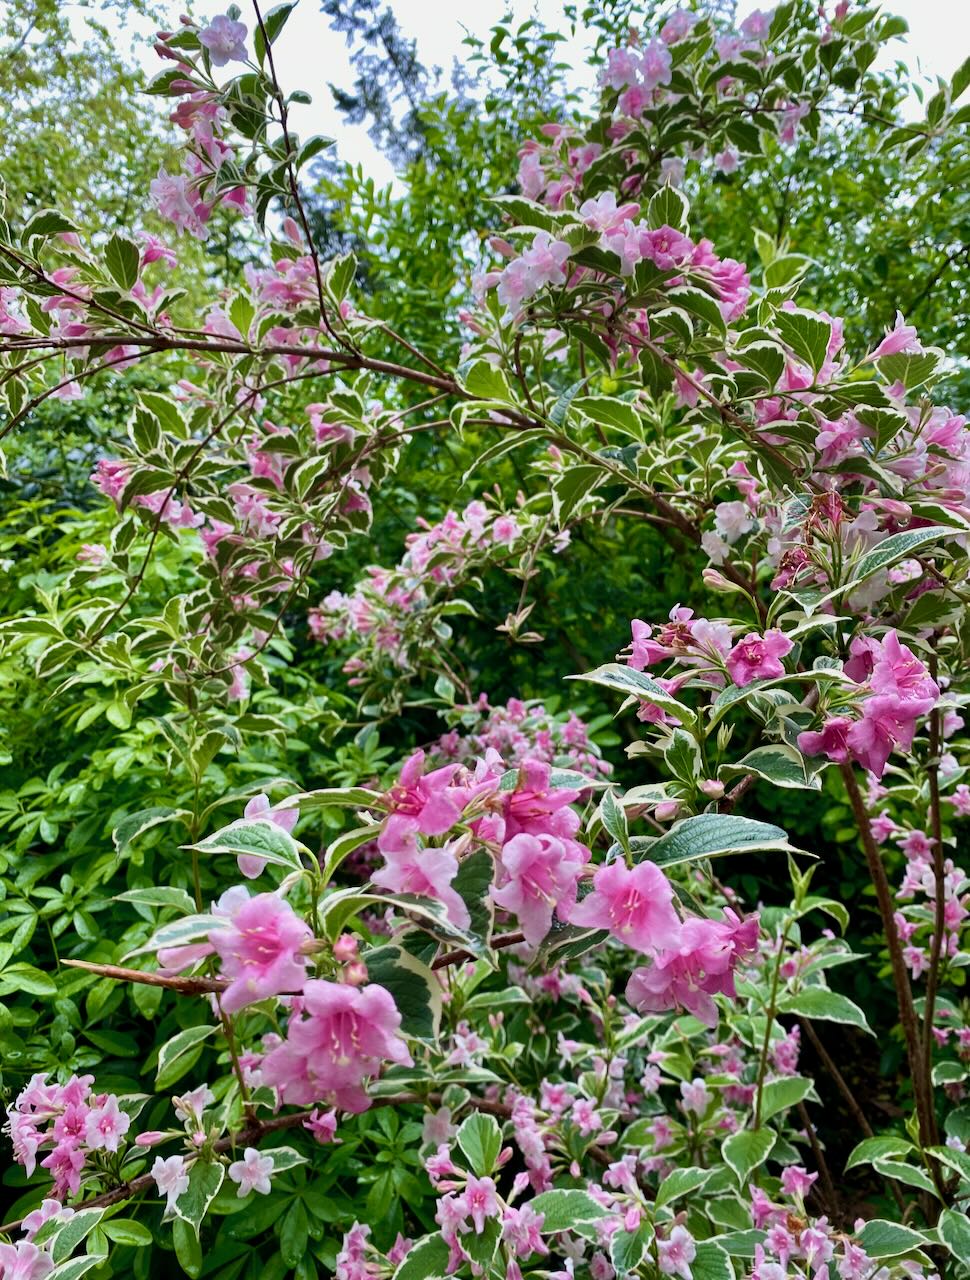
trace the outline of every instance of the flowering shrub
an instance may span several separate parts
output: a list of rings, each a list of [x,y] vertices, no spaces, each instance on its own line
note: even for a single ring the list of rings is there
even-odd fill
[[[148,1022],[164,1010],[151,1094],[58,1058],[53,1036],[39,1071],[12,1090],[6,1126],[25,1189],[0,1251],[3,1276],[164,1275],[170,1248],[185,1274],[367,1277],[680,1275],[685,1280],[964,1275],[970,1266],[968,1115],[962,1101],[970,1047],[965,985],[967,889],[956,836],[969,811],[962,709],[967,698],[966,537],[970,524],[970,430],[944,399],[947,360],[899,316],[872,350],[854,349],[850,325],[800,298],[808,261],[772,244],[758,273],[719,252],[691,221],[687,169],[725,176],[834,113],[872,112],[880,85],[868,70],[893,21],[840,2],[828,18],[796,2],[750,15],[735,33],[704,11],[679,11],[607,52],[593,121],[549,124],[522,148],[517,194],[496,197],[502,225],[462,318],[469,340],[454,370],[367,316],[350,255],[323,261],[301,195],[301,173],[327,143],[294,135],[272,50],[293,5],[158,34],[165,69],[151,84],[184,134],[181,170],[160,169],[149,195],[173,234],[205,240],[217,208],[266,237],[264,261],[190,329],[176,322],[178,249],[152,234],[92,236],[53,209],[0,232],[0,323],[9,432],[49,398],[81,398],[90,382],[151,358],[179,360],[171,392],[141,392],[126,433],[91,478],[113,509],[110,537],[81,547],[73,573],[4,626],[5,643],[69,687],[101,682],[120,731],[140,701],[157,706],[180,801],[123,814],[98,881],[122,909],[117,937],[74,912],[57,971],[89,984],[88,1007],[126,996]],[[516,697],[490,707],[455,620],[488,607],[487,571],[520,579],[519,607],[498,626],[513,642],[541,644],[525,627],[544,560],[565,558],[582,523],[643,519],[703,565],[688,603],[631,624],[629,645],[591,671],[562,673],[605,695],[631,739],[626,754],[643,781],[625,787],[580,715]],[[296,615],[351,677],[359,726],[432,702],[447,724],[393,769],[371,755],[349,780],[326,767],[319,787],[268,776],[222,788],[217,757],[243,740],[287,735],[256,697],[280,675]],[[514,503],[488,492],[407,535],[403,557],[342,591],[326,573],[370,523],[414,434],[495,433],[478,465],[520,454],[529,476]],[[853,843],[872,881],[880,952],[851,950],[849,905],[812,889],[817,855],[750,810],[760,784],[772,795],[833,789],[849,805]],[[831,1038],[852,1033],[900,1044],[908,1087],[881,1133],[856,1096]],[[191,588],[142,613],[142,585],[163,543],[191,563]],[[838,969],[886,954],[889,986],[870,1011],[839,990]],[[886,128],[890,148],[960,127],[960,78],[913,128]],[[815,1112],[836,1091],[858,1129],[834,1172]],[[57,1002],[57,982],[16,960],[4,980]],[[840,1183],[847,1170],[866,1169],[879,1204],[849,1202]],[[777,892],[746,895],[729,881],[742,860]],[[105,1060],[125,1056],[131,1036],[89,1033]],[[262,1231],[279,1241],[268,1262],[244,1243]],[[408,691],[432,673],[437,703]]]

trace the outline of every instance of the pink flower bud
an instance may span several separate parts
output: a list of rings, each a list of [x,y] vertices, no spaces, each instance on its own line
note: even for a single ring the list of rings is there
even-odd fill
[[[334,943],[333,952],[335,960],[341,964],[346,964],[357,959],[358,953],[358,939],[353,935],[344,933]]]
[[[363,962],[358,960],[346,965],[341,975],[341,980],[346,984],[353,986],[358,987],[366,983],[368,979],[367,967]]]
[[[712,799],[720,799],[724,794],[725,789],[723,783],[718,780],[712,779],[704,779],[699,785],[700,791]]]
[[[147,1131],[136,1136],[134,1140],[135,1145],[142,1147],[151,1147],[165,1140],[169,1135],[161,1131]]]

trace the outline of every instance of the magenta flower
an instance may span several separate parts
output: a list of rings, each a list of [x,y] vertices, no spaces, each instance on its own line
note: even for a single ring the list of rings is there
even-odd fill
[[[878,778],[882,777],[890,754],[896,749],[908,750],[912,745],[917,720],[932,709],[935,698],[904,700],[893,694],[870,696],[864,703],[862,718],[853,725],[847,735],[847,743],[855,759]]]
[[[414,847],[416,835],[437,836],[445,833],[460,820],[465,802],[465,792],[451,784],[458,766],[454,764],[445,766],[422,776],[425,753],[420,749],[406,761],[401,771],[398,782],[384,797],[389,813],[378,841],[378,847],[385,855],[390,852]]]
[[[926,667],[907,646],[901,643],[896,632],[892,630],[887,632],[882,642],[881,651],[874,661],[869,680],[873,693],[880,695],[895,695],[902,699],[938,699],[940,695],[939,687],[931,678]]]
[[[222,998],[222,1006],[226,1013],[233,1013],[246,1006],[274,995],[302,990],[306,975],[306,961],[300,950],[303,944],[312,938],[312,932],[287,903],[274,894],[266,893],[248,899],[232,913],[227,927],[210,931],[209,941],[219,956],[222,975],[231,980]]]
[[[507,880],[500,888],[492,887],[489,893],[496,903],[517,916],[526,940],[532,946],[537,946],[550,930],[554,908],[562,919],[567,918],[575,902],[576,888],[586,858],[573,842],[566,843],[554,836],[547,834],[532,835],[524,832],[514,836],[502,847],[501,864]]]
[[[371,876],[373,884],[395,893],[407,893],[430,898],[440,902],[445,906],[449,920],[459,929],[467,929],[471,923],[467,906],[459,894],[451,885],[460,868],[455,853],[447,846],[443,848],[404,848],[386,853],[384,866]]]
[[[744,686],[757,679],[778,677],[784,675],[784,667],[780,660],[790,652],[793,646],[791,640],[780,631],[772,628],[762,636],[752,632],[736,643],[727,655],[726,663],[728,672],[736,685]]]
[[[384,1061],[410,1066],[413,1060],[403,1039],[398,1035],[402,1018],[389,992],[375,983],[359,988],[311,978],[303,989],[301,1012],[291,1017],[285,1042],[268,1052],[261,1066],[265,1082],[277,1086],[282,1101],[304,1106],[327,1100],[341,1109],[359,1113],[370,1104],[361,1084],[378,1074]]]
[[[797,736],[798,749],[808,756],[825,755],[828,759],[838,763],[844,763],[849,757],[847,738],[852,721],[845,717],[830,717],[824,721],[821,731],[804,731]]]
[[[462,1217],[471,1217],[476,1235],[484,1232],[486,1220],[498,1216],[499,1206],[494,1179],[490,1177],[477,1177],[469,1174],[464,1192],[456,1199],[456,1209],[460,1212]]]
[[[694,1239],[683,1225],[675,1225],[671,1230],[668,1238],[657,1240],[659,1271],[665,1275],[678,1275],[684,1280],[692,1280],[692,1271],[690,1265],[697,1253]]]
[[[647,861],[639,863],[631,869],[620,859],[597,869],[593,879],[593,892],[575,906],[569,914],[569,922],[583,926],[608,930],[618,939],[638,951],[649,953],[676,946],[682,925],[672,903],[673,891],[669,881],[655,864]]]
[[[900,353],[917,354],[923,351],[923,347],[919,341],[915,327],[906,325],[901,312],[897,310],[893,328],[886,331],[886,336],[870,354],[866,360],[873,360],[882,357]]]

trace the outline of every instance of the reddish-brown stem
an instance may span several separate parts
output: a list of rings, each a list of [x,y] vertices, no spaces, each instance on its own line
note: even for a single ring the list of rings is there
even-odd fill
[[[938,707],[932,711],[929,724],[930,754],[927,770],[930,800],[930,825],[933,843],[932,853],[935,892],[934,915],[934,928],[927,979],[923,1027],[924,1072],[928,1087],[932,1087],[933,1027],[944,939],[946,894],[941,802],[939,786],[939,757],[942,745],[942,717]]]
[[[841,766],[841,771],[860,836],[870,876],[875,890],[877,903],[889,954],[900,1019],[904,1037],[917,1111],[921,1145],[925,1147],[933,1145],[935,1129],[931,1092],[928,1088],[912,991],[895,922],[892,895],[880,854],[871,830],[868,814],[851,765],[847,763]]]

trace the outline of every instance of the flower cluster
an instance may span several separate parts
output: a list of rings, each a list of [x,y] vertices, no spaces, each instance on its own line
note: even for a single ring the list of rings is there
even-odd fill
[[[131,1118],[114,1094],[92,1094],[93,1076],[73,1076],[64,1084],[48,1083],[46,1074],[34,1075],[7,1112],[6,1130],[9,1134],[16,1158],[31,1176],[34,1171],[40,1151],[48,1152],[40,1162],[53,1178],[55,1195],[59,1200],[80,1190],[82,1171],[95,1153],[117,1153],[131,1124]]]

